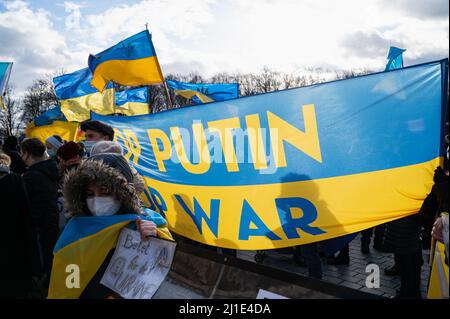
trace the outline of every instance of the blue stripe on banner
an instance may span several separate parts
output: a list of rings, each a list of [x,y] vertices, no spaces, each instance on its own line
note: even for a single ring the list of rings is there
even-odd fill
[[[327,178],[383,170],[426,162],[440,156],[441,128],[435,124],[441,122],[441,107],[443,102],[441,94],[441,65],[445,60],[416,66],[354,78],[225,101],[206,104],[202,107],[189,107],[136,117],[112,117],[93,114],[92,118],[106,122],[121,132],[128,130],[135,134],[140,147],[140,155],[137,161],[137,168],[141,173],[154,179],[171,183],[195,185],[242,185],[263,184]],[[242,131],[234,129],[234,146],[238,153],[238,171],[230,171],[221,152],[218,161],[213,161],[207,171],[201,174],[190,173],[180,164],[171,139],[172,157],[163,161],[166,171],[160,170],[148,134],[147,129],[159,129],[170,139],[172,127],[180,127],[185,148],[189,150],[191,144],[198,159],[196,146],[192,139],[192,124],[201,123],[205,129],[215,121],[231,120],[237,121]],[[305,131],[304,106],[313,104],[322,162],[315,159],[303,149],[295,147],[288,142],[283,142],[286,167],[275,167],[274,147],[270,140],[268,117],[280,119],[283,128],[291,126],[300,131]],[[263,133],[263,142],[268,168],[255,170],[249,146],[249,140],[245,133],[247,116],[258,116]],[[221,143],[216,132],[205,132],[211,156],[211,150]],[[163,143],[159,141],[158,148],[162,148]],[[117,140],[125,146],[123,139]]]

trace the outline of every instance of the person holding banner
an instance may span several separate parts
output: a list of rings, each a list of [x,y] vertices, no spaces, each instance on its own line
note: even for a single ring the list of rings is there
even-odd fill
[[[160,215],[152,211],[148,216],[140,207],[138,194],[132,183],[133,176],[129,166],[125,159],[117,154],[108,153],[93,156],[87,160],[83,160],[77,168],[67,173],[64,179],[63,190],[66,206],[74,217],[86,217],[105,218],[106,224],[106,217],[118,216],[128,214],[134,216],[135,225],[141,236],[141,240],[145,240],[150,236],[156,236],[172,238],[165,227],[163,236],[160,226],[166,222]],[[117,298],[116,294],[108,288],[100,284],[101,279],[114,253],[114,247],[106,253],[106,257],[100,264],[89,281],[85,286],[78,298],[87,299]],[[59,284],[56,279],[51,282],[51,289]],[[51,292],[48,297],[61,297],[55,293]],[[104,236],[108,236],[108,232],[103,232]],[[163,219],[163,223],[157,222]],[[83,260],[85,257],[80,256]]]

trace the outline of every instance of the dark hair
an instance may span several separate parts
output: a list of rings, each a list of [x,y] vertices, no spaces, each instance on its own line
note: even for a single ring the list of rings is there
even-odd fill
[[[36,138],[26,138],[20,145],[21,150],[22,152],[26,152],[34,157],[42,157],[46,149],[45,145],[38,139]]]
[[[18,145],[18,141],[17,137],[13,136],[8,136],[4,141],[3,149],[4,147],[5,151],[7,150],[14,150],[16,149]]]
[[[108,136],[108,137],[111,142],[114,138],[114,132],[113,128],[109,125],[100,121],[95,120],[91,121],[92,120],[89,120],[82,122],[80,126],[80,129],[85,132],[89,129],[100,133],[104,135],[104,136]]]
[[[53,137],[57,139],[60,143],[64,144],[64,140],[58,135],[53,135]]]

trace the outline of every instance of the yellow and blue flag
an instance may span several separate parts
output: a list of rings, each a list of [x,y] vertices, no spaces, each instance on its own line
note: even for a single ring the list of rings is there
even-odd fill
[[[6,108],[3,103],[2,100],[6,87],[8,83],[13,63],[11,62],[0,62],[0,105],[4,108]]]
[[[88,64],[93,76],[91,83],[95,87],[101,92],[109,81],[128,86],[135,86],[156,84],[165,82],[164,80],[152,41],[150,33],[146,30],[124,40],[110,48],[98,54],[89,56]]]
[[[130,115],[128,116],[147,114],[149,113],[148,98],[148,90],[146,86],[141,88],[129,89],[119,92],[115,92],[115,101],[116,105],[115,109],[115,113],[119,114]]]
[[[40,139],[44,144],[47,138],[53,135],[58,135],[62,138],[67,141],[76,141],[76,134],[79,124],[80,123],[74,122],[68,122],[66,118],[62,112],[60,106],[54,106],[44,113],[39,116],[33,121],[28,124],[26,130],[26,137],[30,138],[32,137]]]
[[[68,121],[75,122],[81,122],[90,118],[90,111],[105,115],[114,113],[114,88],[112,83],[109,83],[105,92],[101,93],[95,88],[90,83],[92,79],[92,75],[88,67],[74,72],[53,78],[56,94],[60,102],[62,112],[66,117]]]
[[[403,58],[402,54],[407,50],[391,46],[389,49],[387,58],[388,62],[386,66],[385,71],[403,68]]]
[[[166,81],[170,88],[174,90],[175,94],[177,94],[192,101],[195,105],[200,104],[216,101],[222,101],[231,99],[238,98],[238,94],[239,90],[238,83],[214,83],[210,84],[200,83],[190,83],[182,82],[171,80]]]
[[[414,66],[347,79],[219,102],[208,103],[200,107],[187,107],[164,112],[133,117],[104,116],[92,114],[92,118],[106,123],[114,128],[116,140],[124,147],[124,152],[136,169],[146,180],[155,210],[165,215],[170,229],[183,236],[210,245],[234,249],[272,249],[312,243],[355,233],[368,228],[417,213],[432,187],[434,170],[439,166],[445,153],[445,122],[447,109],[448,59]]]
[[[97,217],[93,216],[85,217],[75,217],[71,219],[65,227],[54,249],[54,256],[48,296],[49,299],[78,299],[104,261],[109,252],[116,246],[118,237],[122,228],[134,222],[138,215],[129,215],[118,215]],[[146,215],[139,215],[144,220],[149,220],[154,222],[157,226],[157,236],[164,239],[173,240],[171,234],[167,229],[165,219],[158,213],[145,209]],[[66,279],[68,275],[66,269],[68,265],[77,265],[79,269],[80,288],[69,288],[66,284]]]

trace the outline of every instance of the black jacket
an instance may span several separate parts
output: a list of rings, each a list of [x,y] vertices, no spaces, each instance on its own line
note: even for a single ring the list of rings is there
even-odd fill
[[[421,231],[422,219],[421,215],[419,213],[395,220],[386,224],[386,229],[383,244],[383,248],[388,251],[392,252],[395,254],[411,254],[421,250],[422,247],[420,235]]]
[[[50,159],[45,161],[39,162],[29,167],[23,176],[25,184],[30,201],[33,224],[35,230],[38,235],[40,247],[42,252],[44,272],[49,272],[51,268],[53,256],[53,250],[59,234],[58,225],[58,210],[57,206],[58,190],[58,180],[59,178],[57,164]]]
[[[0,258],[0,273],[4,274],[2,281],[0,292],[0,298],[25,298],[31,286],[31,277],[40,271],[39,266],[39,257],[37,253],[37,244],[36,237],[32,230],[31,221],[30,208],[28,199],[23,181],[21,177],[14,173],[5,174],[0,173],[0,200],[3,230],[0,233],[0,250],[2,253],[2,258]]]

